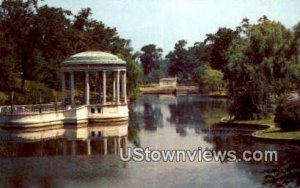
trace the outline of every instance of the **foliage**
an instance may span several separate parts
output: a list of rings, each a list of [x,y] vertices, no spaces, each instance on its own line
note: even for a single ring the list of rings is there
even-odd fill
[[[60,63],[72,54],[79,52],[89,50],[107,51],[117,55],[128,62],[128,67],[135,70],[129,73],[130,77],[128,84],[131,89],[135,88],[140,81],[138,77],[143,76],[139,72],[140,67],[132,64],[135,58],[130,45],[130,40],[119,37],[116,29],[105,26],[101,21],[94,20],[90,18],[91,12],[91,8],[82,9],[78,14],[73,15],[71,11],[47,6],[38,7],[38,0],[15,0],[17,1],[4,0],[0,5],[0,75],[0,90],[10,93],[14,92],[18,98],[15,102],[28,102],[32,100],[28,98],[29,101],[26,100],[26,80],[31,80],[37,83],[38,90],[43,90],[38,83],[45,85],[45,88],[60,89]],[[35,90],[34,87],[30,89]]]
[[[22,93],[15,93],[14,99],[14,103],[19,104],[23,104],[28,103],[32,104],[47,103],[54,101],[54,95],[51,89],[46,86],[46,85],[39,83],[31,81],[27,81],[25,85],[24,90]]]
[[[221,91],[225,89],[226,87],[226,83],[223,79],[223,74],[221,71],[214,69],[213,69],[209,66],[202,66],[204,67],[202,73],[201,71],[200,80],[200,89],[201,87],[203,91]]]
[[[284,27],[281,23],[269,20],[265,17],[262,17],[257,24],[251,25],[247,22],[242,24],[242,29],[243,33],[240,34],[241,37],[235,39],[226,53],[228,60],[228,64],[224,70],[224,74],[229,83],[229,91],[231,94],[233,101],[229,112],[237,119],[259,119],[268,116],[268,107],[270,104],[271,95],[279,95],[288,91],[293,88],[293,82],[299,81],[299,78],[295,78],[293,69],[291,68],[297,64],[295,53],[298,49],[294,49],[293,45],[295,38],[292,31]]]
[[[9,99],[8,95],[2,92],[0,92],[0,104],[5,104],[8,100]]]
[[[210,49],[209,61],[212,67],[212,68],[221,70],[227,65],[228,61],[226,55],[224,55],[232,43],[238,36],[239,31],[235,31],[231,29],[222,27],[224,28],[219,28],[217,32],[214,34],[206,34],[207,38],[205,39],[205,43],[209,45]]]
[[[162,57],[162,50],[161,48],[157,48],[154,44],[148,44],[150,45],[146,45],[141,48],[142,53],[140,56],[140,60],[144,71],[144,75],[146,76],[154,69],[159,69],[160,62]]]
[[[173,76],[177,76],[179,81],[184,82],[185,82],[193,77],[192,73],[195,68],[198,67],[199,62],[197,58],[192,52],[191,50],[186,49],[185,45],[186,47],[187,42],[184,40],[180,40],[175,44],[174,51],[169,52],[169,53],[166,57],[166,58],[168,62],[168,71],[169,75]]]
[[[298,101],[289,102],[278,105],[278,107],[277,107],[274,121],[279,125],[282,129],[287,130],[298,128],[300,128],[300,100]]]
[[[133,61],[128,61],[127,64],[127,78],[128,82],[127,86],[127,90],[130,97],[134,97],[138,94],[139,90],[138,88],[143,82],[143,72],[140,66],[137,62]]]

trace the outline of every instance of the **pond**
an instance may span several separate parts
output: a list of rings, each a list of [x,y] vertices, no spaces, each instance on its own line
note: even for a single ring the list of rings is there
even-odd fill
[[[133,161],[125,162],[120,161],[119,156],[112,154],[111,148],[108,155],[102,155],[101,147],[97,149],[97,141],[91,144],[93,149],[91,155],[86,155],[86,144],[78,139],[77,143],[77,150],[76,155],[63,155],[62,146],[64,139],[53,139],[28,143],[24,142],[9,142],[2,141],[0,149],[1,154],[0,163],[0,187],[103,187],[245,187],[300,187],[300,167],[299,156],[300,146],[296,144],[256,140],[250,136],[251,131],[242,131],[225,127],[216,129],[211,126],[226,114],[227,103],[226,99],[213,99],[198,95],[178,96],[170,96],[164,95],[158,96],[150,95],[141,97],[130,105],[130,118],[128,132],[128,146],[132,148],[139,147],[155,150],[200,150],[223,151],[234,150],[239,157],[244,150],[258,150],[262,151],[271,150],[277,150],[279,160],[275,161],[200,161],[196,160],[192,161],[148,161],[137,162]],[[72,143],[67,143],[66,147],[71,151]]]

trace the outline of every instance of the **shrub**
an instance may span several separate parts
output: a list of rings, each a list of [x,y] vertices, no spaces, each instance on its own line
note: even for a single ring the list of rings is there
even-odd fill
[[[7,102],[9,98],[8,95],[3,92],[0,92],[0,105],[3,105],[7,103],[5,102]]]
[[[40,102],[40,97],[42,101],[42,103],[46,103],[53,102],[55,97],[54,96],[52,90],[45,85],[41,83],[30,81],[26,81],[25,87],[25,91],[23,92],[16,92],[15,95],[14,104],[39,104]]]
[[[295,129],[300,128],[300,100],[296,101],[292,101],[278,105],[275,115],[275,119],[274,121],[283,129],[287,130],[291,130]]]

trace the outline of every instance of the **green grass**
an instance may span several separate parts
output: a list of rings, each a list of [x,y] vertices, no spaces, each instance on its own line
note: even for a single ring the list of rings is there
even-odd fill
[[[300,139],[300,130],[296,131],[282,131],[278,129],[275,130],[270,129],[263,131],[259,132],[258,131],[256,135],[260,137],[274,138],[291,139]]]
[[[218,111],[220,112],[214,112],[205,114],[204,112],[204,116],[206,123],[206,127],[209,127],[219,122],[221,118],[227,115],[227,113],[222,111]]]
[[[274,118],[275,117],[272,117],[268,119],[254,120],[236,120],[232,121],[233,123],[248,124],[264,124],[275,125]]]
[[[280,128],[276,126],[274,121],[274,117],[268,118],[270,119],[254,120],[238,120],[228,121],[230,117],[226,117],[224,120],[231,123],[240,124],[254,124],[259,125],[266,124],[272,126],[268,129],[262,130],[255,133],[256,136],[264,138],[286,139],[296,139],[296,140],[300,139],[300,130],[290,131],[284,131],[280,129]]]

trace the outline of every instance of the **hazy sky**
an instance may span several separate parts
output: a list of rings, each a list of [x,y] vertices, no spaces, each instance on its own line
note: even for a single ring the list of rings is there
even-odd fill
[[[45,3],[51,6],[62,7],[76,13],[82,8],[90,7],[93,13],[92,18],[100,20],[107,26],[112,27],[116,27],[120,36],[127,39],[131,39],[134,50],[139,50],[143,45],[152,43],[162,48],[165,54],[172,50],[176,42],[181,39],[185,39],[190,47],[193,43],[198,41],[202,41],[207,33],[215,33],[219,27],[225,27],[234,28],[240,24],[241,20],[245,17],[249,18],[252,23],[257,21],[263,15],[267,15],[269,19],[280,21],[287,27],[292,27],[300,21],[300,0],[214,0],[122,0],[44,0]]]

